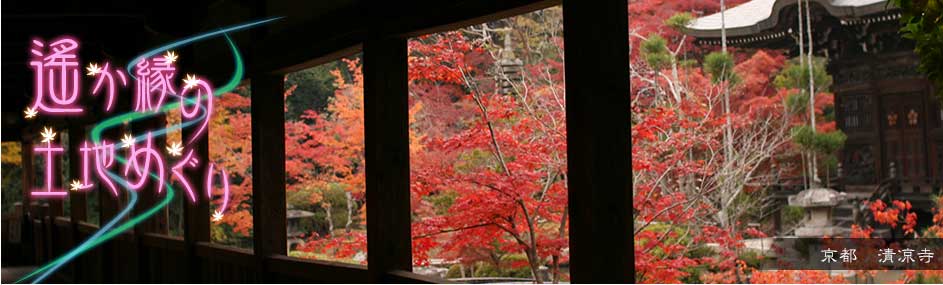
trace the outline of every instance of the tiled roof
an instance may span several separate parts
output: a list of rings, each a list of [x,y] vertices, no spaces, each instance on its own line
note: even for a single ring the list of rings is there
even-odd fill
[[[728,36],[742,36],[755,34],[776,26],[780,13],[784,7],[797,5],[797,0],[753,0],[731,8],[727,9],[725,13],[725,23]],[[810,0],[825,8],[831,15],[841,18],[854,18],[886,11],[887,0]],[[697,37],[720,37],[721,21],[721,13],[717,13],[695,19],[687,27],[687,33]]]

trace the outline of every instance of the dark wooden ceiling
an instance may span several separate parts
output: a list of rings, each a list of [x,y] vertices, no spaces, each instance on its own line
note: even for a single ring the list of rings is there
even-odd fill
[[[2,2],[2,116],[3,140],[16,140],[24,127],[22,112],[32,99],[32,73],[28,64],[28,43],[33,36],[48,39],[61,35],[72,35],[80,40],[80,59],[83,65],[89,61],[110,60],[122,66],[135,56],[158,45],[203,31],[270,17],[284,17],[278,21],[260,28],[238,32],[232,36],[246,60],[248,73],[281,73],[314,65],[340,55],[356,52],[367,33],[398,35],[416,35],[455,28],[509,16],[558,4],[560,0],[471,0],[449,1],[416,0],[406,1],[370,1],[348,0],[316,1],[207,0],[119,1],[39,1],[16,0]],[[229,75],[232,69],[232,56],[222,40],[210,40],[198,43],[180,53],[181,61],[192,60],[185,72],[201,74],[216,80]],[[383,27],[382,31],[367,31],[368,27]]]

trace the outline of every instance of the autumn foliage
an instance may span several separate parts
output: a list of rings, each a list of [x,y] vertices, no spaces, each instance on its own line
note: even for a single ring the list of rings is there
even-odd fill
[[[217,104],[209,128],[209,152],[211,161],[217,164],[219,168],[226,169],[230,183],[230,200],[222,220],[213,223],[211,233],[213,240],[232,245],[251,245],[252,217],[251,213],[252,179],[251,174],[252,156],[251,135],[250,98],[245,95],[249,90],[244,86],[239,88],[233,93],[226,93],[217,98]],[[213,210],[222,205],[222,190],[217,184],[213,192],[215,197],[211,203]]]
[[[306,241],[293,250],[317,255],[299,255],[308,258],[323,258],[340,261],[353,262],[358,253],[366,253],[365,204],[364,150],[363,81],[359,59],[342,59],[344,68],[329,71],[335,88],[324,111],[306,110],[300,115],[300,120],[286,120],[286,178],[290,204],[326,214],[327,230],[302,233]],[[332,213],[336,213],[338,209],[346,209],[346,219],[336,225]],[[290,86],[285,94],[286,98],[294,95],[297,86]],[[343,193],[343,199],[331,198],[332,193]],[[365,264],[366,260],[361,255],[358,262]]]
[[[449,32],[421,36],[409,40],[410,187],[414,267],[460,265],[493,268],[497,275],[534,278],[538,281],[567,281],[568,244],[565,92],[561,9],[550,9]],[[818,270],[762,271],[745,259],[745,239],[767,237],[763,229],[751,224],[767,205],[765,185],[803,173],[804,155],[789,130],[807,124],[808,115],[790,104],[802,90],[784,83],[794,63],[778,50],[730,50],[734,77],[720,81],[704,56],[715,48],[694,45],[692,40],[664,22],[677,12],[717,12],[717,1],[682,1],[638,0],[629,3],[631,110],[632,178],[636,282],[645,283],[844,283],[849,281]],[[303,233],[303,243],[291,249],[303,257],[352,262],[366,253],[363,106],[363,78],[360,60],[351,57],[330,72],[333,91],[324,108],[305,109],[297,118],[286,118],[286,177],[289,206],[316,213],[319,226]],[[212,158],[232,171],[234,202],[222,223],[238,236],[251,233],[251,182],[248,98],[226,93],[211,130],[211,153],[227,153]],[[907,201],[874,201],[869,206],[876,223],[916,235],[916,215]],[[819,120],[815,129],[822,132],[836,129],[827,111],[833,108],[832,94],[820,89],[813,112]],[[926,234],[943,237],[943,211],[937,211]],[[870,237],[875,230],[869,225],[853,226],[852,237]],[[912,272],[905,277],[913,280],[937,273]],[[288,85],[284,98],[296,96],[297,85]],[[331,213],[347,213],[340,220]],[[728,7],[744,1],[729,1]]]
[[[806,124],[808,116],[790,104],[790,97],[801,91],[776,81],[795,79],[782,71],[791,65],[782,51],[729,49],[730,57],[710,51],[719,47],[697,46],[674,26],[682,17],[672,17],[680,12],[698,11],[707,14],[718,11],[717,2],[699,1],[634,1],[629,4],[631,55],[632,166],[636,281],[643,283],[844,283],[842,278],[815,271],[761,271],[745,257],[751,252],[745,246],[744,239],[766,237],[763,231],[749,225],[767,204],[765,185],[773,184],[783,177],[801,175],[799,148],[792,142],[791,129]],[[816,94],[815,113],[820,119],[831,105],[830,93]],[[819,131],[834,128],[834,123],[821,119],[818,126]],[[717,74],[732,69],[732,74]],[[717,64],[730,64],[728,68]]]
[[[498,272],[545,281],[559,281],[569,279],[560,267],[568,262],[567,249],[565,91],[563,81],[563,48],[560,8],[552,8],[525,15],[445,33],[422,36],[409,41],[409,50],[411,106],[421,106],[411,126],[412,141],[416,146],[411,149],[411,192],[414,221],[412,226],[414,263],[422,267],[442,258],[447,263],[493,267]],[[540,271],[542,266],[548,268],[546,275]]]

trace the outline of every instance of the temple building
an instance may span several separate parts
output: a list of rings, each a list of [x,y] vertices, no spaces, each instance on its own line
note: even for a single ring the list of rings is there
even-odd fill
[[[835,95],[835,120],[838,128],[848,136],[840,155],[838,188],[861,200],[876,198],[878,194],[913,202],[915,208],[931,209],[931,193],[938,193],[943,183],[943,110],[939,99],[934,97],[935,87],[917,70],[918,56],[913,52],[914,44],[898,34],[900,11],[884,0],[819,0],[803,2],[802,22],[805,27],[805,3],[810,3],[811,32],[800,29],[800,9],[796,0],[753,0],[726,10],[723,18],[728,46],[746,49],[760,48],[782,50],[791,58],[800,55],[799,35],[812,35],[813,56],[826,58],[828,73],[833,76],[833,84],[829,91]],[[688,25],[687,33],[695,38],[698,45],[720,46],[722,37],[722,14],[716,13],[695,19]],[[810,48],[806,37],[805,52]]]

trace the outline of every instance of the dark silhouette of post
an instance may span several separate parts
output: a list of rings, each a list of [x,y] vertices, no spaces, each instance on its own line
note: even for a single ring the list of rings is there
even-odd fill
[[[630,283],[634,281],[634,256],[631,211],[630,117],[627,1],[588,1],[564,0],[563,7],[565,50],[565,66],[567,122],[568,186],[568,206],[570,218],[570,245],[571,277],[573,283]]]

